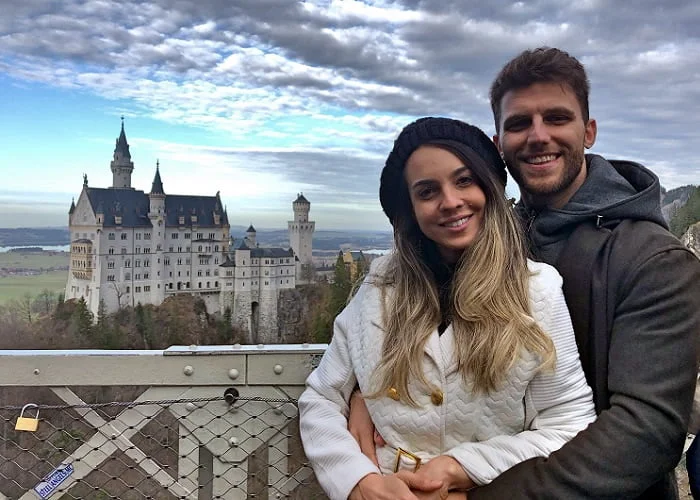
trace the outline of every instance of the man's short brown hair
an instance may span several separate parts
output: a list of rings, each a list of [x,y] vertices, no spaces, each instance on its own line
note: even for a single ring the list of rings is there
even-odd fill
[[[499,127],[501,116],[501,103],[504,96],[508,91],[526,88],[536,83],[558,83],[568,85],[573,91],[579,103],[584,123],[589,121],[589,111],[588,98],[590,90],[590,84],[583,65],[574,57],[562,50],[548,47],[541,47],[531,50],[526,50],[507,63],[499,73],[493,82],[490,89],[490,100],[495,122],[496,132],[500,133]]]

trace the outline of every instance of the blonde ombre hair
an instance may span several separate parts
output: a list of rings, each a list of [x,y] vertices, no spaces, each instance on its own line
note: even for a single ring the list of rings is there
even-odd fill
[[[524,351],[534,353],[540,361],[540,369],[551,367],[555,359],[554,345],[551,339],[538,325],[531,316],[528,287],[530,275],[521,229],[509,202],[505,197],[503,184],[479,155],[466,146],[452,141],[432,141],[425,144],[443,148],[454,154],[468,166],[486,198],[482,227],[474,243],[463,252],[457,264],[450,284],[448,310],[442,311],[436,275],[443,263],[435,243],[425,237],[419,228],[414,216],[406,183],[400,183],[397,210],[393,221],[395,251],[385,271],[369,280],[381,289],[384,338],[381,360],[374,377],[374,391],[366,397],[383,397],[391,387],[396,390],[401,400],[411,405],[417,405],[409,391],[409,379],[416,380],[428,390],[434,389],[427,380],[423,371],[424,346],[429,336],[446,317],[451,319],[458,369],[466,382],[470,380],[476,392],[487,392],[497,389]]]

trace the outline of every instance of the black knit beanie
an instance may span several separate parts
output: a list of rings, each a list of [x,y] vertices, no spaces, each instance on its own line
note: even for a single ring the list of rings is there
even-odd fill
[[[380,178],[380,203],[389,220],[393,224],[398,204],[399,188],[401,182],[405,182],[403,178],[403,173],[406,162],[412,153],[422,145],[435,141],[452,141],[463,144],[480,156],[502,182],[505,187],[507,178],[505,165],[494,143],[481,129],[461,121],[453,119],[438,117],[425,117],[412,122],[403,129],[395,141],[394,146],[387,159]]]

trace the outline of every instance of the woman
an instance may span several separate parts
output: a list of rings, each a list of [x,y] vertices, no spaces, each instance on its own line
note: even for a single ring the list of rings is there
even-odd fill
[[[518,226],[504,192],[507,172],[495,146],[481,130],[462,122],[444,118],[424,118],[408,125],[398,136],[381,175],[380,202],[394,228],[395,252],[374,262],[367,278],[345,310],[335,319],[333,339],[318,368],[310,376],[299,402],[303,446],[321,485],[332,499],[369,499],[464,498],[463,490],[488,482],[518,462],[555,451],[595,418],[590,388],[586,384],[577,353],[572,327],[561,289],[562,280],[553,267],[528,261]],[[379,467],[363,455],[347,428],[347,403],[356,383],[364,395],[373,423],[388,445],[377,449]]]

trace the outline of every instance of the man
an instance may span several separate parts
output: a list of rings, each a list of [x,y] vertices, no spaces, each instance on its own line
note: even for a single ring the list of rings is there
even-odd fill
[[[550,47],[523,52],[504,66],[491,87],[491,103],[497,132],[494,138],[511,174],[521,188],[521,200],[516,208],[522,217],[534,258],[554,265],[562,272],[584,371],[593,390],[598,419],[548,459],[530,459],[510,469],[488,485],[469,490],[468,499],[539,498],[565,499],[604,498],[670,499],[679,498],[673,470],[682,454],[696,379],[698,347],[696,339],[700,328],[700,262],[668,233],[659,208],[660,190],[658,179],[646,168],[630,162],[610,162],[599,156],[583,154],[596,140],[597,124],[588,114],[589,83],[583,66],[567,53]],[[573,274],[567,271],[585,251],[570,246],[585,243],[576,230],[607,237],[600,256],[591,261],[591,267]],[[350,428],[370,456],[366,431],[356,429],[352,413]],[[571,300],[582,287],[585,300]],[[590,313],[581,309],[590,298]]]

